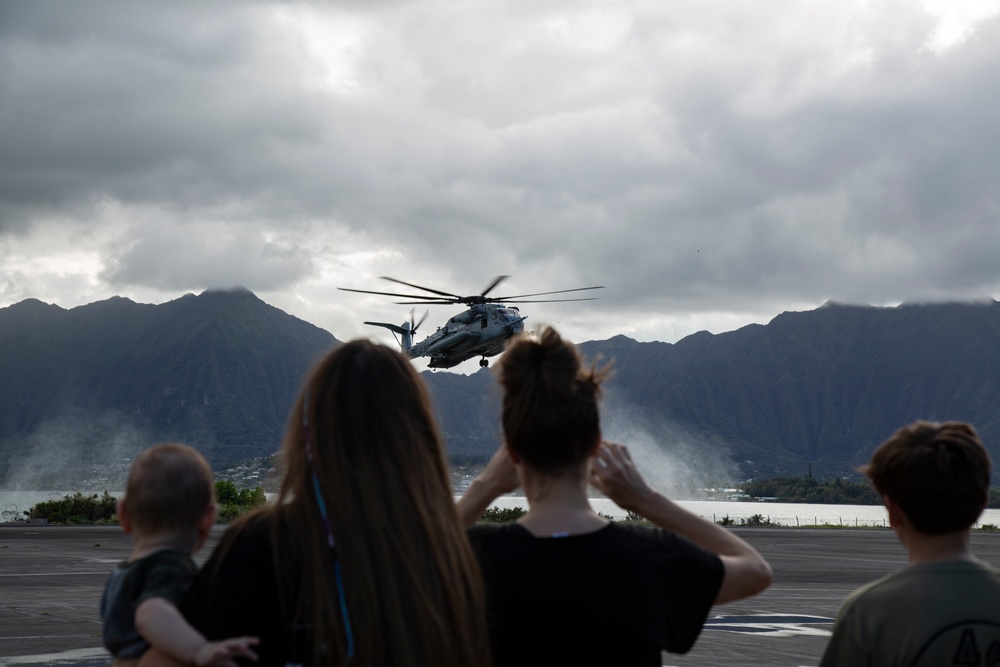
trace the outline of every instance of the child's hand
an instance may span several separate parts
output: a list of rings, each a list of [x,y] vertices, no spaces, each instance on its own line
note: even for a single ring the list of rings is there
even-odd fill
[[[194,663],[200,667],[239,667],[233,658],[246,658],[255,662],[259,657],[250,647],[259,643],[259,638],[245,636],[206,643],[195,654]]]

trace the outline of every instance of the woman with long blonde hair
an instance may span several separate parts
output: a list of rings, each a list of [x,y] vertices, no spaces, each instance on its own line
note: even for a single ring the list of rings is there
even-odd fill
[[[406,358],[389,348],[361,340],[340,345],[324,358],[310,374],[293,409],[282,450],[285,472],[277,502],[231,526],[194,584],[184,609],[191,623],[209,638],[244,634],[259,637],[260,664],[439,666],[489,665],[483,589],[477,565],[456,512],[442,443],[423,383]]]

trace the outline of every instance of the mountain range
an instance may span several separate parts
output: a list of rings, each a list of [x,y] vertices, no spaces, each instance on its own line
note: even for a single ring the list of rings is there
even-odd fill
[[[897,428],[915,419],[965,419],[976,426],[994,457],[1000,456],[1000,302],[912,304],[884,308],[830,303],[811,311],[782,313],[765,325],[752,325],[723,334],[697,333],[675,343],[637,342],[624,336],[579,345],[585,357],[612,363],[613,376],[604,389],[605,432],[609,437],[626,438],[635,424],[668,449],[680,436],[701,455],[725,459],[743,478],[784,474],[848,474]],[[96,462],[124,460],[152,442],[171,440],[194,444],[218,467],[276,452],[291,405],[309,365],[338,342],[332,334],[268,305],[243,288],[187,295],[160,305],[140,304],[118,297],[66,310],[31,298],[0,310],[0,480],[40,467],[82,467]],[[453,462],[486,461],[499,443],[500,395],[491,369],[468,375],[423,371]]]

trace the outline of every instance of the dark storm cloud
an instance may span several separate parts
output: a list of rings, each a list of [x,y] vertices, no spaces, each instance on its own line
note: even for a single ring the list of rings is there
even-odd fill
[[[998,201],[1000,130],[996,114],[1000,60],[1000,20],[981,21],[970,38],[943,49],[927,48],[937,20],[913,2],[876,3],[855,7],[722,2],[591,5],[528,2],[337,5],[302,3],[5,3],[0,10],[0,228],[14,255],[43,224],[104,229],[100,280],[119,291],[135,286],[166,291],[238,284],[265,291],[397,272],[438,289],[475,292],[495,274],[514,273],[507,286],[514,293],[608,283],[599,312],[656,316],[697,312],[776,312],[792,304],[817,305],[828,299],[871,303],[1000,295]],[[4,280],[29,281],[25,271]]]

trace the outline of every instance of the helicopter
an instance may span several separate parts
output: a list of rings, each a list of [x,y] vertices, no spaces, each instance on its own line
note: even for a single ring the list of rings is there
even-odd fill
[[[401,352],[411,358],[430,357],[429,369],[449,368],[480,355],[479,367],[488,367],[488,358],[502,352],[508,339],[523,331],[525,317],[516,306],[508,306],[506,302],[535,303],[596,300],[594,297],[559,299],[525,300],[532,297],[600,289],[604,286],[595,286],[546,292],[498,297],[487,297],[489,293],[509,276],[497,276],[479,295],[462,296],[414,284],[386,276],[380,276],[385,280],[423,291],[428,294],[407,294],[346,288],[337,288],[343,291],[397,297],[407,299],[396,303],[403,305],[439,305],[462,304],[469,308],[453,317],[420,343],[414,343],[414,336],[428,315],[427,311],[417,323],[412,309],[409,320],[397,325],[389,323],[366,321],[365,324],[385,328],[397,334]]]

